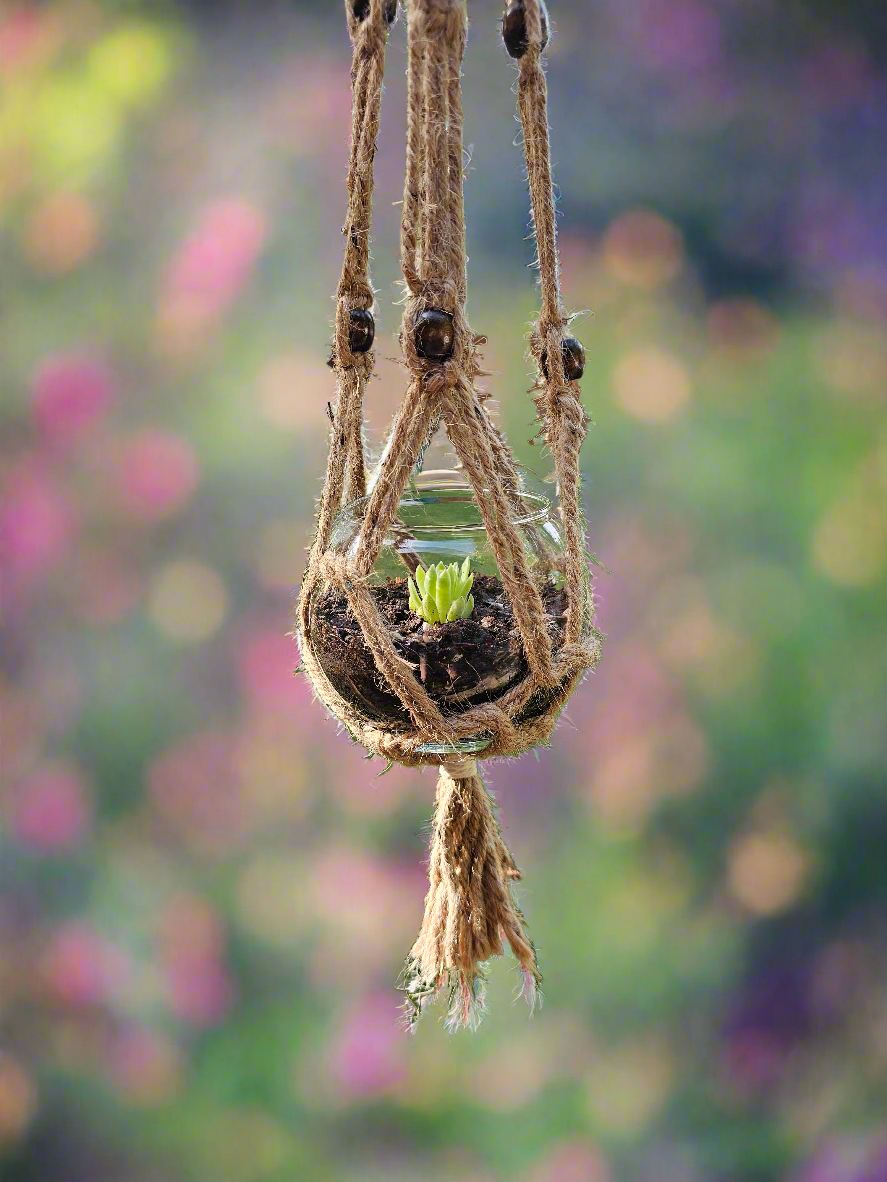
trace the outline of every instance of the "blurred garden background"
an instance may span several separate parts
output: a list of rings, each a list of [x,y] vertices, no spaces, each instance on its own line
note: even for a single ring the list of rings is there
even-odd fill
[[[400,1029],[394,983],[421,918],[433,777],[368,762],[312,701],[288,630],[325,461],[332,300],[340,259],[349,112],[349,46],[340,3],[0,2],[0,366],[3,598],[0,886],[0,1176],[6,1182],[656,1182],[887,1182],[887,12],[878,0],[553,0],[549,80],[566,289],[589,360],[582,388],[595,425],[584,450],[585,493],[597,578],[604,661],[573,698],[551,748],[490,770],[506,834],[527,877],[519,892],[545,971],[545,1005],[533,1018],[513,1004],[514,962],[493,969],[490,1013],[477,1035],[449,1036],[432,1011],[411,1039]],[[473,0],[466,80],[471,323],[488,338],[489,383],[521,461],[545,477],[548,459],[535,447],[524,336],[535,305],[527,196],[514,119],[514,68],[498,41],[499,4]],[[403,164],[405,39],[402,19],[392,31],[377,174],[378,371],[367,412],[376,443],[405,385],[397,358],[397,237]]]

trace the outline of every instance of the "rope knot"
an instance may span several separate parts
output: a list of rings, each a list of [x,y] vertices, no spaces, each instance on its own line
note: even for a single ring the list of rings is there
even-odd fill
[[[397,17],[397,0],[345,0],[346,13],[349,33],[354,49],[357,54],[370,56],[384,52],[390,26]]]
[[[409,22],[410,32],[423,39],[443,39],[451,42],[459,37],[464,26],[464,0],[425,0],[420,6],[416,4],[409,6]]]
[[[470,756],[461,754],[454,754],[440,763],[440,772],[454,780],[471,778],[477,774],[477,761]]]

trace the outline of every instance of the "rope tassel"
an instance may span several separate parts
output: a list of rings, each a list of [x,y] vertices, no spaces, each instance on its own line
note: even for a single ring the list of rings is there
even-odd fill
[[[473,758],[456,757],[441,765],[437,787],[429,863],[430,883],[422,926],[405,965],[401,986],[406,996],[406,1024],[413,1029],[426,1006],[446,989],[449,993],[448,1029],[475,1028],[484,1014],[485,962],[503,953],[506,940],[519,963],[523,980],[521,991],[533,1010],[541,979],[532,942],[527,935],[524,918],[511,895],[510,882],[522,877],[502,838],[492,802]]]

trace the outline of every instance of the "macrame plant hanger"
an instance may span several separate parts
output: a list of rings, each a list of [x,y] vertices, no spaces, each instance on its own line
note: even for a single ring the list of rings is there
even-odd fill
[[[406,177],[402,212],[401,263],[407,293],[400,337],[410,381],[370,485],[356,545],[344,556],[329,547],[338,510],[366,494],[368,485],[362,436],[364,391],[373,367],[374,293],[368,274],[373,178],[387,36],[397,10],[392,0],[345,0],[353,53],[353,100],[344,265],[338,287],[333,355],[337,392],[325,485],[297,613],[304,669],[323,703],[371,753],[412,766],[440,763],[429,865],[430,885],[421,929],[401,977],[411,1022],[440,991],[449,990],[451,1025],[473,1025],[483,1010],[483,964],[509,944],[522,971],[524,991],[532,1005],[540,979],[534,948],[510,888],[520,874],[505,845],[474,757],[459,753],[458,742],[479,734],[491,736],[482,758],[515,755],[548,740],[569,693],[600,657],[600,638],[592,624],[593,608],[580,502],[579,450],[588,426],[577,383],[570,379],[569,319],[561,302],[542,52],[549,32],[542,0],[512,0],[505,18],[506,45],[519,62],[518,96],[538,254],[542,306],[529,338],[538,374],[535,397],[542,437],[554,460],[566,554],[559,559],[568,601],[563,642],[554,647],[540,593],[517,528],[522,481],[512,453],[477,391],[478,343],[466,321],[466,262],[464,225],[461,66],[467,31],[466,0],[406,0],[408,61]],[[449,713],[434,701],[396,647],[367,582],[411,474],[438,423],[445,428],[479,508],[522,642],[528,674],[497,699]],[[330,587],[345,596],[381,678],[408,711],[408,728],[387,730],[338,693],[323,670],[312,641],[312,607],[318,592]],[[429,317],[450,332],[442,356],[428,356],[417,330]],[[427,746],[450,747],[451,754],[428,754]]]

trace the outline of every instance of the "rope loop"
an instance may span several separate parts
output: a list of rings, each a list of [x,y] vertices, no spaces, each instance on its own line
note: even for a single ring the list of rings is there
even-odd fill
[[[397,10],[396,0],[345,0],[346,17],[349,35],[356,55],[371,55],[384,51],[390,26],[396,18]]]

